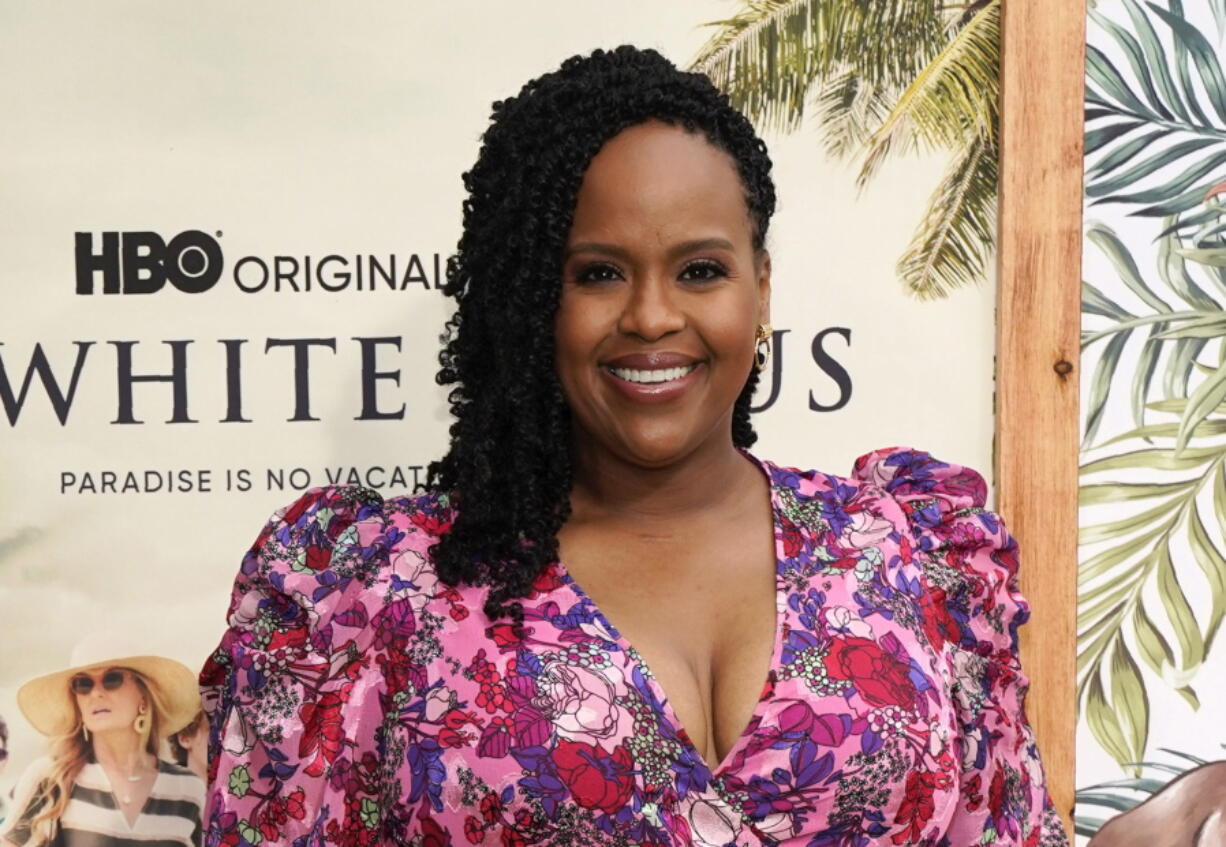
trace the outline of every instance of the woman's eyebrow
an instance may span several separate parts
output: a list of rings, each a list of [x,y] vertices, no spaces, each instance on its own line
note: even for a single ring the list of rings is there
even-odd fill
[[[679,243],[669,248],[667,254],[670,258],[694,251],[709,249],[735,250],[734,245],[728,239],[721,237],[710,237],[691,240]],[[568,246],[565,252],[565,258],[580,253],[594,253],[624,260],[631,258],[629,251],[617,245],[599,242],[580,242],[575,244]]]

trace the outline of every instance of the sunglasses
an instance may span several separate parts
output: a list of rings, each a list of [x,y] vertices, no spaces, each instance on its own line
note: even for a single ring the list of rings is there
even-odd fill
[[[113,691],[123,686],[127,676],[123,670],[113,669],[105,672],[101,678],[101,685],[104,690]],[[80,674],[73,677],[70,682],[71,690],[78,695],[87,695],[94,689],[95,681],[90,675]]]

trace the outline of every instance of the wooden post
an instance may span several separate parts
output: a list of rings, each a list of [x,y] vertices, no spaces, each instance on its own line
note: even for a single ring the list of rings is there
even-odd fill
[[[1032,621],[1022,629],[1022,662],[1033,682],[1026,705],[1037,734],[1053,799],[1070,832],[1073,802],[1076,707],[1075,685],[1078,457],[1078,408],[1085,25],[1085,0],[1003,0],[1001,72],[1002,76],[998,281],[995,472],[998,508],[1020,543],[1021,589],[1032,605]]]

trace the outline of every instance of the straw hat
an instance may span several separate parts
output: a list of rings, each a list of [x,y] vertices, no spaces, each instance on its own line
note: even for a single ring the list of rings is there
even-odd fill
[[[87,637],[77,644],[72,653],[69,668],[31,679],[17,691],[18,706],[25,717],[34,728],[45,735],[69,733],[77,723],[77,714],[70,687],[70,679],[78,673],[114,667],[128,668],[139,673],[150,686],[156,689],[164,709],[160,717],[159,731],[165,736],[175,733],[189,724],[201,709],[201,701],[195,674],[183,664],[172,659],[144,654],[128,640],[110,633],[99,633]]]

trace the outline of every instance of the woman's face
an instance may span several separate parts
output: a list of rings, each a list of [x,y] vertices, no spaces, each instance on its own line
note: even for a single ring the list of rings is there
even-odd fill
[[[700,135],[656,120],[630,127],[607,142],[594,157],[583,178],[564,255],[560,301],[555,323],[557,372],[572,416],[579,451],[597,449],[611,452],[621,460],[645,467],[664,467],[717,438],[731,445],[731,413],[753,365],[756,326],[768,321],[770,266],[766,251],[755,251],[744,188],[732,158]]]
[[[92,733],[101,733],[121,729],[132,730],[141,706],[145,704],[145,694],[136,682],[133,671],[119,668],[108,668],[103,670],[84,671],[75,675],[70,684],[85,728]],[[123,682],[118,682],[120,675]]]

